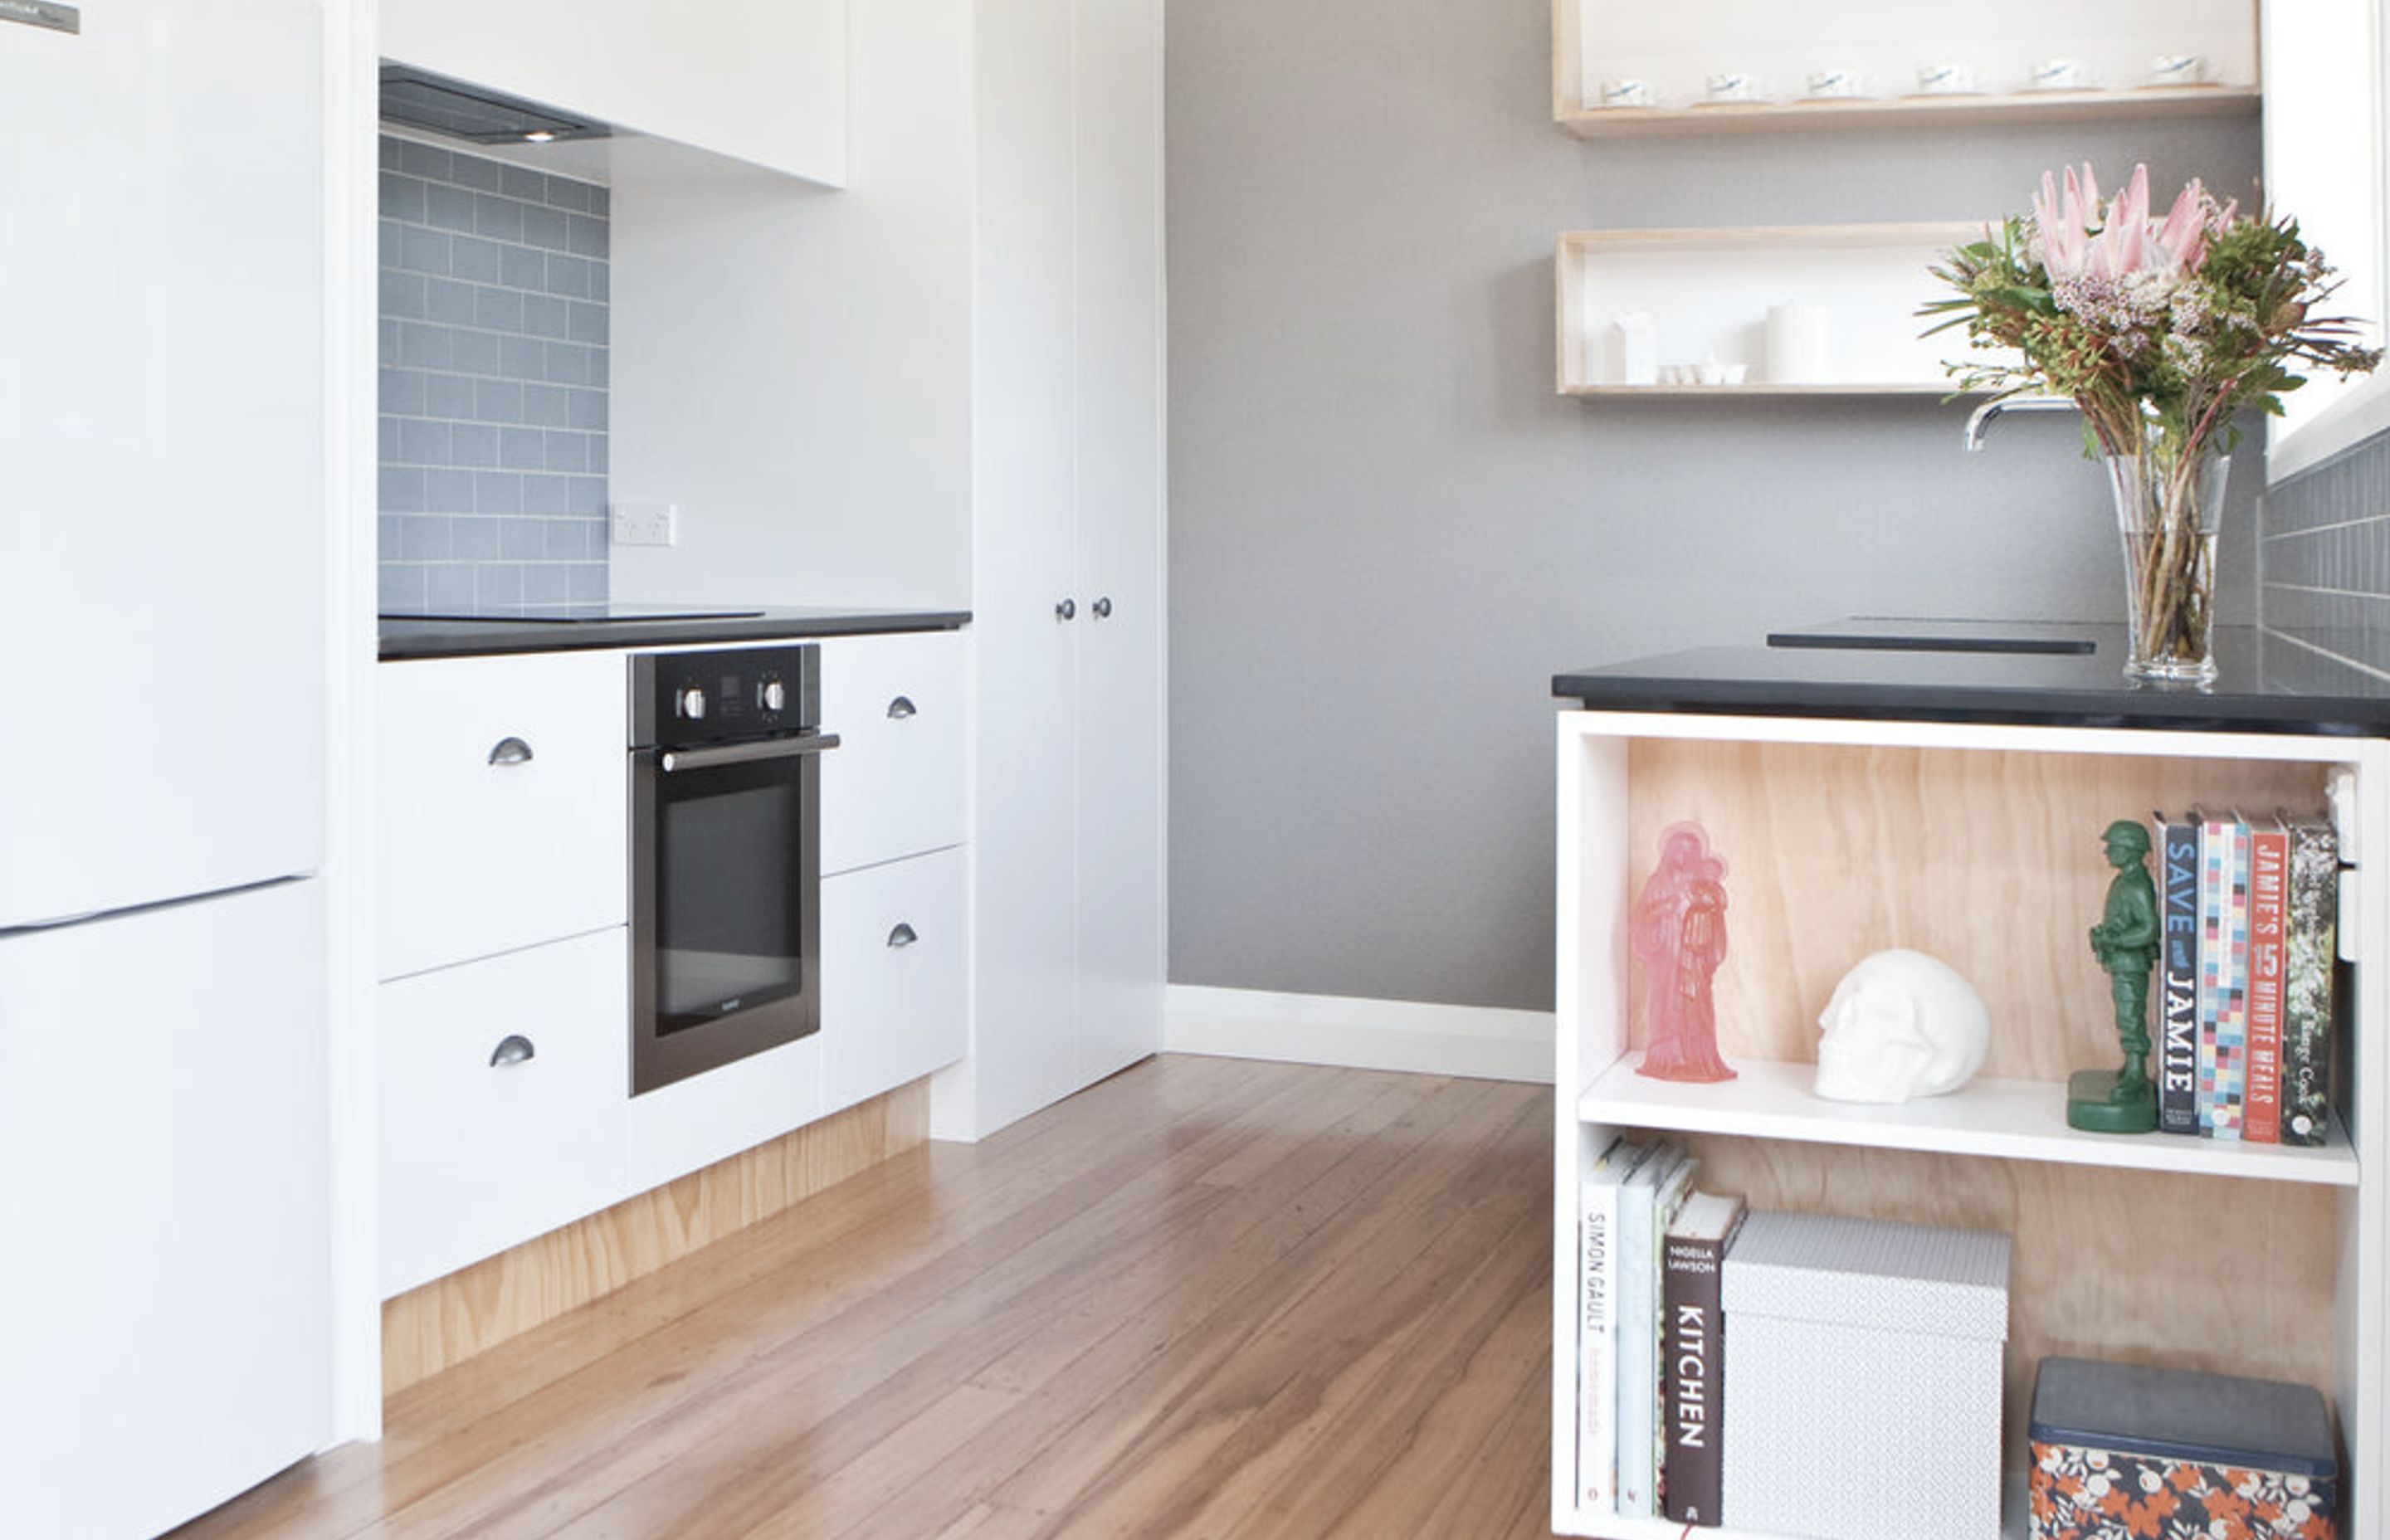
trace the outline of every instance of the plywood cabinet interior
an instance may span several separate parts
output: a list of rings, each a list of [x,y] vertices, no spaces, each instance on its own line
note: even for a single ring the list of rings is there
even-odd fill
[[[1664,8],[1613,0],[1554,0],[1554,113],[1559,123],[1581,136],[1767,131],[1780,128],[1853,127],[2255,114],[2258,103],[2257,23],[2254,0],[2103,0],[2095,6],[2051,0],[1983,6],[1950,0],[1857,0],[1831,5],[1759,0],[1694,0]],[[2190,84],[2153,84],[2152,66],[2160,56],[2199,56],[2204,79]],[[2037,67],[2061,58],[2081,65],[2086,89],[2034,89]],[[1753,103],[1713,103],[1706,93],[1710,77],[1728,71],[1751,76]],[[1950,65],[1972,73],[1973,90],[1938,92],[1921,90],[1921,71]],[[1820,71],[1856,74],[1858,95],[1821,99],[1811,95],[1810,81]],[[1649,89],[1649,106],[1604,106],[1604,85],[1638,80]]]
[[[1574,1230],[1581,1151],[1630,1129],[1678,1130],[1703,1161],[1698,1186],[1774,1208],[2000,1229],[2015,1237],[2007,1367],[2008,1462],[2020,1468],[2034,1364],[2054,1352],[2306,1381],[2333,1400],[2348,1452],[2350,1534],[2379,1531],[2384,1421],[2384,1062],[2359,1030],[2335,1097],[2336,1139],[2315,1151],[2159,1136],[2095,1138],[2064,1128],[2065,1075],[2117,1059],[2106,982],[2083,943],[2109,880],[2097,839],[2109,819],[2200,804],[2319,808],[2333,766],[2358,773],[2358,913],[2381,913],[2390,745],[2319,737],[1572,712],[1561,714],[1555,1341],[1575,1341]],[[1888,945],[1940,956],[1975,984],[1992,1011],[1995,1040],[1981,1079],[1951,1096],[1895,1108],[1852,1108],[1809,1096],[1818,1012],[1849,965]],[[1626,914],[1667,823],[1700,820],[1728,860],[1729,955],[1715,983],[1721,1048],[1742,1076],[1721,1086],[1677,1085],[1637,1077],[1642,980],[1627,962]],[[1681,1527],[1579,1509],[1568,1481],[1555,1482],[1554,1530],[1616,1540],[1658,1540]],[[1574,1354],[1556,1354],[1554,1469],[1574,1469]],[[2377,930],[2364,932],[2348,1020],[2381,1020],[2383,970]],[[2218,1288],[2218,1258],[2262,1259],[2262,1312],[2241,1288]]]

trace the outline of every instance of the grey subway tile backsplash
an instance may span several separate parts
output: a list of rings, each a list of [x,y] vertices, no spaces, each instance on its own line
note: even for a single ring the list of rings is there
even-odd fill
[[[606,533],[610,195],[603,187],[472,154],[385,136],[380,152],[379,600],[385,611],[506,610],[541,602],[602,602],[608,593]]]
[[[2265,635],[2266,672],[2277,684],[2326,683],[2354,672],[2375,678],[2390,677],[2390,433],[2385,431],[2268,489],[2260,502],[2260,621]]]

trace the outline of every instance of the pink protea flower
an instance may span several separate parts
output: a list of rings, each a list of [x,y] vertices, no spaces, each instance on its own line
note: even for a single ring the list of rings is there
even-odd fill
[[[2090,232],[2099,218],[2099,194],[2091,165],[2084,164],[2079,181],[2073,166],[2064,170],[2063,199],[2050,173],[2044,173],[2040,195],[2034,199],[2035,218],[2040,239],[2044,265],[2054,278],[2080,276],[2086,268],[2089,249]]]

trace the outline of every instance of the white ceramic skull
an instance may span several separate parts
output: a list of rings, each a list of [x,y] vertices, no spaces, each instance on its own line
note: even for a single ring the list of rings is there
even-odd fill
[[[1987,1055],[1990,1015],[1979,995],[1963,977],[1935,957],[1915,951],[1895,948],[1866,956],[1844,975],[1818,1020],[1824,1034],[1819,1044],[1814,1091],[1818,1097],[1846,1102],[1889,1104],[1954,1091],[1978,1071]]]

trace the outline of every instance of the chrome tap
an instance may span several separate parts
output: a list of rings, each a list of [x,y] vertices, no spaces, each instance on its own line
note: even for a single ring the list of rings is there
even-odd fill
[[[2075,410],[2075,403],[2069,397],[2050,395],[2026,395],[1994,398],[1976,408],[1966,423],[1963,434],[1964,448],[1970,452],[1981,452],[1985,432],[1992,419],[2005,412],[2026,411]]]

